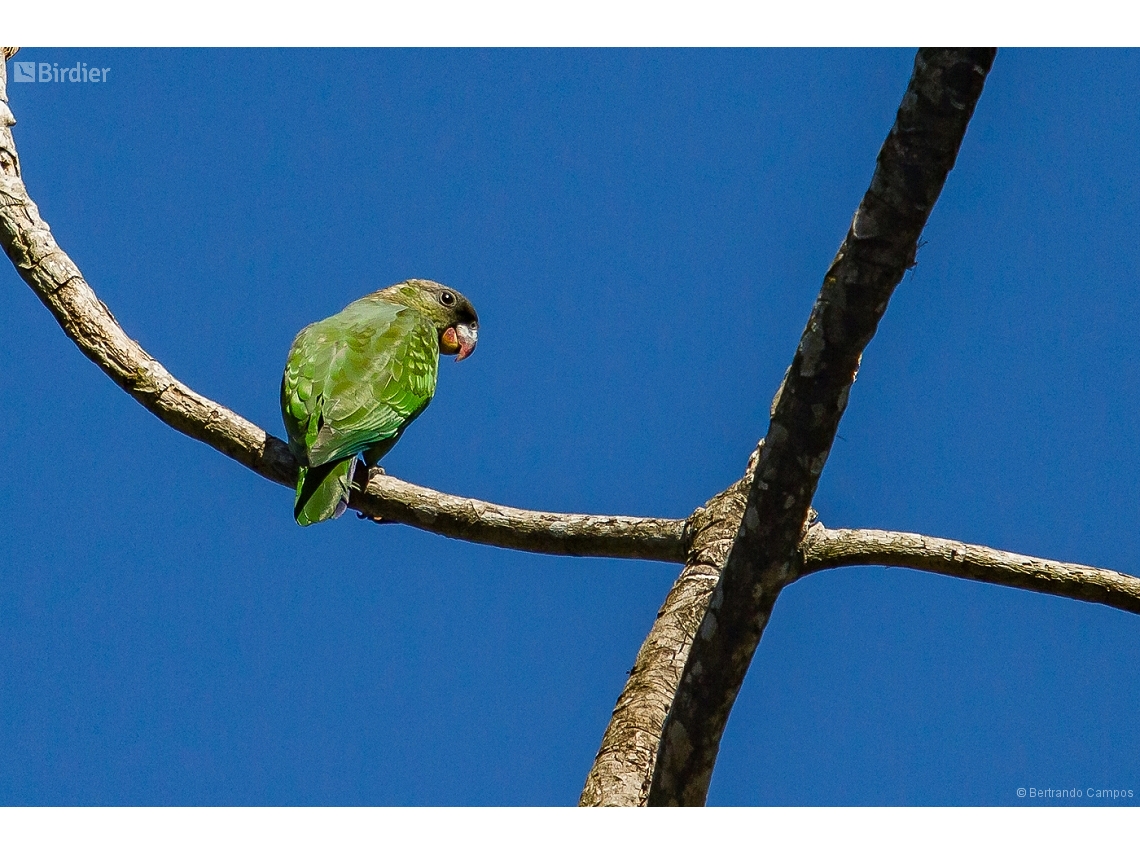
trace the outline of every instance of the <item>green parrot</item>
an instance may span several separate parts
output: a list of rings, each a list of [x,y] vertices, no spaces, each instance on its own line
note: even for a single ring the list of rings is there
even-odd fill
[[[293,516],[302,527],[339,516],[346,509],[358,455],[362,454],[367,465],[373,467],[398,440],[408,425],[428,406],[436,388],[439,354],[456,355],[456,362],[467,358],[477,346],[478,317],[471,303],[457,291],[428,280],[412,279],[373,293],[350,304],[338,314],[305,327],[294,340],[287,359],[281,386],[281,407],[290,447],[300,466]]]

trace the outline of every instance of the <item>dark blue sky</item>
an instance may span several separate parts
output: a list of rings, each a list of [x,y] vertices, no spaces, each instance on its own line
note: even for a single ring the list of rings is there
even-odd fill
[[[435,278],[463,291],[480,310],[481,345],[469,362],[442,365],[437,398],[385,461],[391,474],[445,491],[536,509],[683,516],[741,474],[833,254],[859,201],[910,74],[914,51],[130,51],[26,48],[17,60],[110,67],[106,84],[8,84],[25,181],[57,238],[128,332],[184,382],[280,435],[279,374],[295,331],[367,292],[411,276]],[[292,523],[290,493],[157,422],[87,362],[5,262],[0,285],[7,435],[0,544],[0,802],[7,804],[573,804],[629,667],[678,569],[649,563],[542,557],[477,546],[350,518],[304,530]],[[868,350],[815,503],[828,526],[910,530],[1135,573],[1140,571],[1138,260],[1140,213],[1140,52],[1008,51],[1000,53],[919,255]],[[810,576],[781,595],[729,724],[710,792],[710,804],[1018,804],[1017,787],[1140,787],[1140,618],[1103,607],[897,569],[848,568]]]

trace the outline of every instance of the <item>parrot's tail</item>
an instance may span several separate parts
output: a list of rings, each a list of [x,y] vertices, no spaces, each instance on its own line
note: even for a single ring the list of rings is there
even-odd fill
[[[313,467],[301,467],[296,492],[294,514],[296,522],[303,526],[339,517],[347,507],[352,480],[357,458],[352,457]]]

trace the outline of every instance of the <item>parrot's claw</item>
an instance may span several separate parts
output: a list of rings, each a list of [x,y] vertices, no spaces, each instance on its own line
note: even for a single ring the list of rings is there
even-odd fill
[[[396,521],[380,517],[369,515],[362,512],[357,512],[358,519],[369,520],[378,524],[388,524],[393,523]]]
[[[357,470],[355,474],[354,479],[358,488],[363,491],[367,489],[368,482],[375,476],[382,476],[386,474],[384,469],[378,465],[369,466],[365,472],[363,466]],[[357,512],[358,519],[366,519],[379,524],[395,522],[394,521],[375,516],[362,512]]]

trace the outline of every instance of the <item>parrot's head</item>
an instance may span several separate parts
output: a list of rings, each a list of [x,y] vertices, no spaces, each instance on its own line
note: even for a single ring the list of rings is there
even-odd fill
[[[438,331],[440,353],[455,356],[457,362],[466,358],[476,349],[478,334],[478,316],[472,304],[458,291],[429,280],[412,279],[382,290],[376,294],[383,299],[415,309],[430,318]]]

